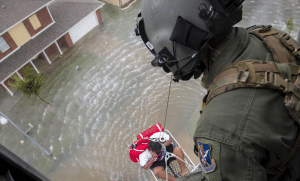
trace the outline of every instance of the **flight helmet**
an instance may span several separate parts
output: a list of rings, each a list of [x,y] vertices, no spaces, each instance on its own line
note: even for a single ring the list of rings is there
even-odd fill
[[[135,30],[136,35],[141,37],[146,46],[155,57],[151,64],[155,67],[162,67],[166,73],[173,72],[173,81],[177,82],[180,80],[189,80],[193,75],[195,79],[200,77],[206,67],[201,58],[203,51],[209,44],[213,40],[220,38],[225,34],[229,32],[232,26],[242,20],[242,4],[245,0],[143,0],[141,10],[137,17],[137,26]]]

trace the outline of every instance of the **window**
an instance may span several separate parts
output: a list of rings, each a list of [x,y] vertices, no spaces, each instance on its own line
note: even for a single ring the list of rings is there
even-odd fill
[[[41,27],[41,24],[37,16],[36,15],[35,13],[34,15],[29,18],[29,20],[32,25],[34,29],[35,30],[36,30]]]
[[[3,37],[0,36],[0,49],[2,53],[3,53],[9,49],[10,47],[9,46],[3,38]]]
[[[9,30],[8,32],[14,41],[19,47],[25,43],[29,40],[30,40],[31,37],[28,32],[26,28],[22,22],[18,24]]]

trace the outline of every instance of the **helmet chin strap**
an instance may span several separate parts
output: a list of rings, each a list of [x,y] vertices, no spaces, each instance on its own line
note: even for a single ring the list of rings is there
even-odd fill
[[[191,57],[185,64],[178,68],[176,72],[174,72],[173,79],[174,82],[179,82],[179,80],[182,80],[183,74],[183,72],[180,71],[184,68],[192,61],[198,61],[196,60],[195,59],[195,58],[199,52],[194,54]],[[194,70],[195,66],[197,66],[197,63],[195,62],[193,66],[189,72],[184,72],[184,75],[186,75],[191,74]]]
[[[188,80],[194,75],[196,68],[200,65],[204,65],[201,63],[203,63],[199,58],[199,52],[195,54],[194,54],[186,63],[179,68],[178,68],[176,72],[174,72],[173,79],[171,79],[175,82],[179,82],[179,80]],[[193,65],[189,70],[189,71],[182,72],[181,70],[190,64],[193,60],[194,61]],[[201,71],[197,73],[200,74],[197,78],[199,78],[203,71]],[[196,79],[196,75],[195,78]]]

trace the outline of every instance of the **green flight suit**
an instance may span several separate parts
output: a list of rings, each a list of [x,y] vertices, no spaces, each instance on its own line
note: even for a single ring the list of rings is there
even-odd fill
[[[252,181],[271,180],[272,176],[266,172],[267,169],[278,164],[281,158],[285,157],[293,145],[297,136],[299,126],[290,114],[284,105],[284,99],[285,95],[281,92],[276,90],[263,88],[241,88],[223,93],[215,97],[209,102],[198,121],[194,137],[195,144],[206,144],[210,146],[210,158],[214,160],[215,164],[215,170],[209,173],[197,172],[188,174],[177,179],[177,181],[211,180]],[[273,58],[261,40],[250,34],[243,28],[235,28],[235,35],[225,49],[210,66],[205,85],[206,88],[211,84],[218,73],[228,64],[240,61],[253,59],[254,60],[273,61]],[[300,180],[300,151],[299,149],[288,163],[285,178],[278,179],[281,181],[290,180],[294,181]]]

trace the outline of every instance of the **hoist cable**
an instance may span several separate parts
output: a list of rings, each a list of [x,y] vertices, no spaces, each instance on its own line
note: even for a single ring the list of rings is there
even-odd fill
[[[170,94],[172,79],[172,73],[171,76],[169,87],[169,90],[167,102],[166,111],[164,125],[164,129],[165,127],[165,126],[167,118],[168,107]]]

